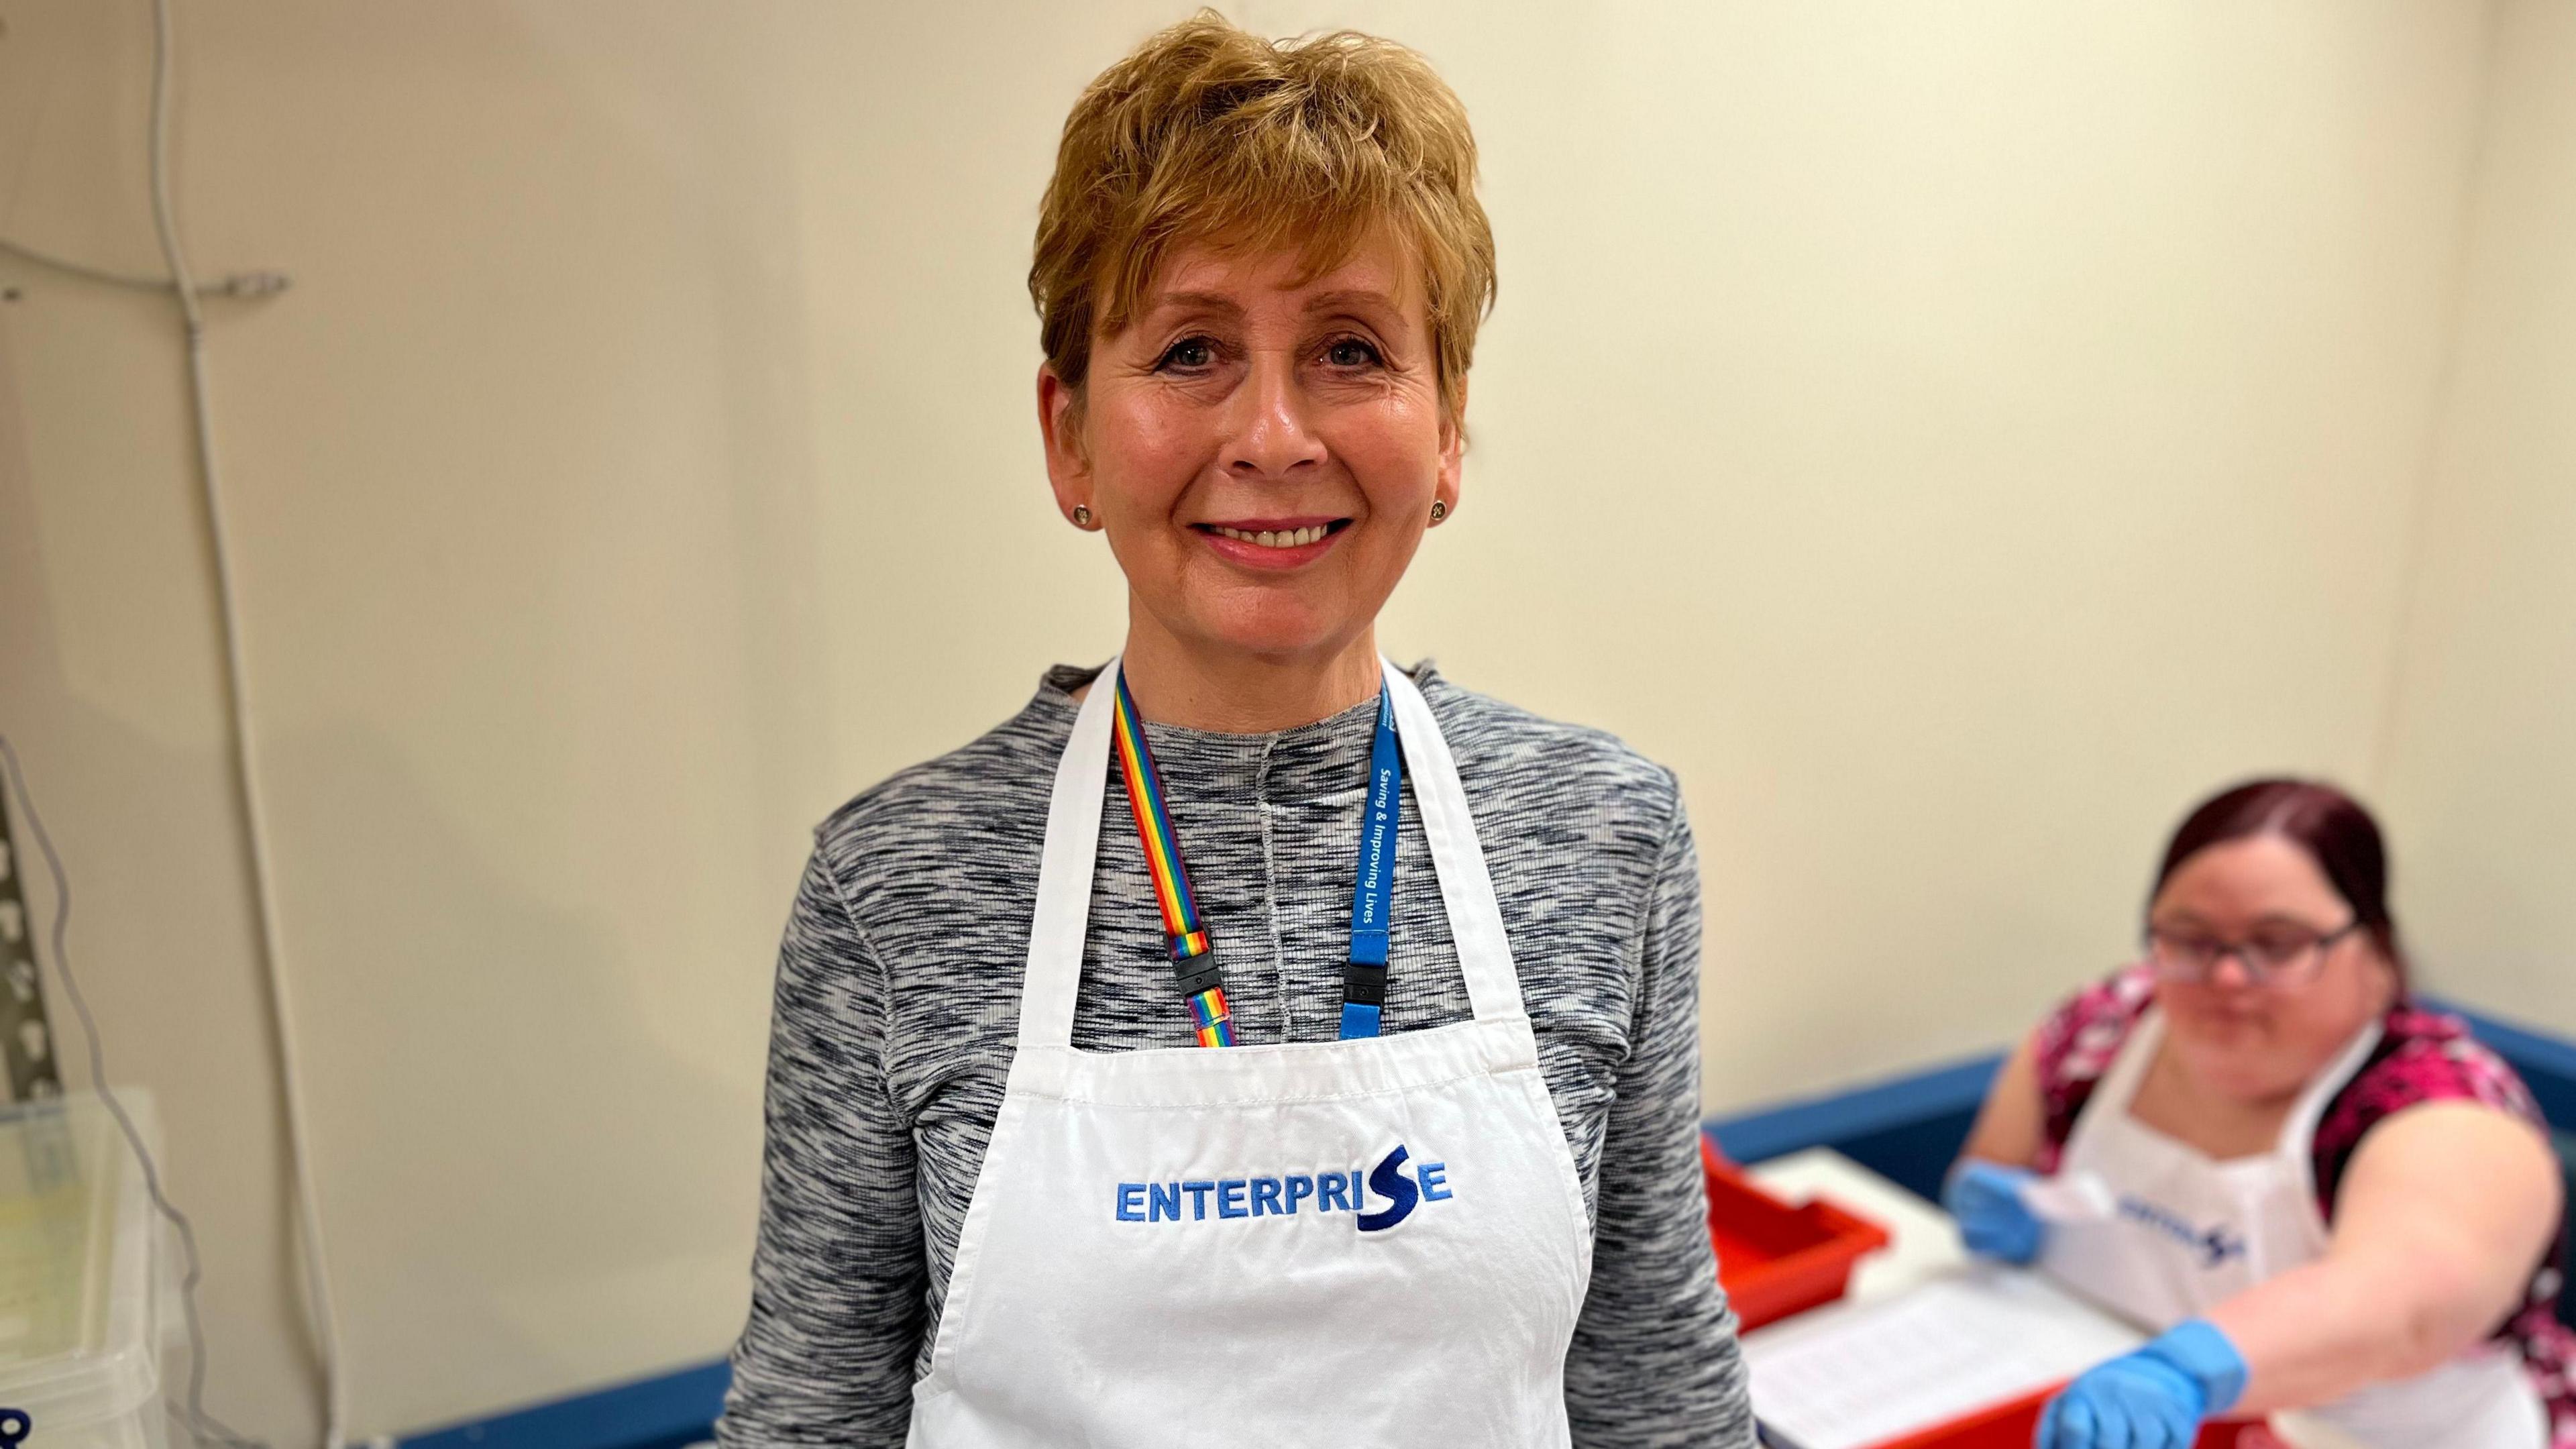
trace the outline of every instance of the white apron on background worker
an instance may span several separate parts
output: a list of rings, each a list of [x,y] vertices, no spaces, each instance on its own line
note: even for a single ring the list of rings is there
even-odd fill
[[[2270,1153],[2220,1162],[2137,1121],[2128,1110],[2164,1036],[2161,1011],[2148,1009],[2071,1128],[2058,1170],[2061,1175],[2092,1174],[2108,1185],[2120,1208],[2109,1220],[2052,1224],[2038,1263],[2055,1277],[2117,1311],[2160,1331],[2202,1314],[2246,1289],[2325,1255],[2330,1232],[2316,1200],[2311,1159],[2314,1132],[2329,1103],[2367,1060],[2381,1038],[2378,1024],[2370,1025],[2305,1089]],[[2491,1340],[2426,1373],[2365,1388],[2299,1414],[2368,1449],[2546,1449],[2548,1433],[2541,1401],[2510,1346]]]
[[[1323,1445],[1567,1445],[1562,1363],[1587,1289],[1592,1247],[1575,1166],[1539,1068],[1535,1040],[1457,768],[1418,689],[1387,664],[1368,818],[1391,874],[1395,791],[1408,765],[1473,1012],[1471,1021],[1392,1036],[1375,1036],[1375,1003],[1348,1001],[1342,1041],[1091,1053],[1069,1045],[1107,783],[1124,690],[1114,659],[1086,695],[1055,777],[1009,1083],[962,1231],[927,1376],[918,1383],[909,1442],[916,1449],[1284,1442]],[[1382,986],[1387,874],[1372,880],[1364,841],[1352,959],[1372,932]],[[1146,806],[1161,807],[1148,755],[1116,736],[1150,859],[1159,861]],[[1182,965],[1189,920],[1174,921],[1175,957]]]

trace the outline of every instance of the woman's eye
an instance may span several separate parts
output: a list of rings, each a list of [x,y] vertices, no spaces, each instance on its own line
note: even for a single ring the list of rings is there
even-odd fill
[[[1210,339],[1202,337],[1188,337],[1173,343],[1161,357],[1157,366],[1185,370],[1197,370],[1211,365],[1215,359],[1214,346]]]
[[[1355,338],[1343,338],[1329,344],[1325,353],[1326,360],[1333,366],[1347,368],[1371,366],[1379,361],[1379,353],[1366,342]]]
[[[2158,944],[2169,951],[2179,959],[2189,961],[2206,961],[2212,959],[2223,949],[2222,945],[2209,937],[2183,933],[2158,932],[2156,937]]]

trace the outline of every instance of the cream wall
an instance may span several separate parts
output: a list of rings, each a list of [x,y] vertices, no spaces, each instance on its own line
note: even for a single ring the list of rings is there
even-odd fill
[[[744,1308],[769,958],[809,825],[855,788],[1007,715],[1047,661],[1106,654],[1122,615],[1107,555],[1049,512],[1030,420],[1035,342],[1020,275],[1057,124],[1079,84],[1179,5],[841,7],[479,0],[436,6],[181,2],[181,200],[198,269],[283,268],[293,292],[217,310],[212,346],[280,887],[359,1430],[407,1429],[719,1353]],[[2461,3],[1783,5],[1246,4],[1238,18],[1273,33],[1353,22],[1428,50],[1476,115],[1505,271],[1476,374],[1468,495],[1390,611],[1386,642],[1478,688],[1620,732],[1683,775],[1708,882],[1707,1102],[1720,1109],[1988,1047],[2124,949],[2157,834],[2196,791],[2255,768],[2367,775],[2386,719],[2481,106],[2489,12]],[[287,1440],[314,1424],[288,1300],[276,1103],[222,766],[217,658],[167,309],[1,263],[0,618],[0,697],[82,886],[75,936],[123,1076],[163,1093],[177,1188],[206,1222],[218,1413]],[[153,265],[142,165],[142,5],[0,0],[0,234],[138,270]]]
[[[2550,0],[2514,0],[2500,8],[2488,130],[2479,163],[2457,343],[2426,498],[2425,527],[2385,778],[2415,946],[2434,984],[2564,1032],[2576,1032],[2576,8]]]

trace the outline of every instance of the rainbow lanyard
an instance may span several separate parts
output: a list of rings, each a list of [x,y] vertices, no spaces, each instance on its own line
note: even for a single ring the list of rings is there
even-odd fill
[[[1213,1048],[1234,1045],[1234,1033],[1222,984],[1222,971],[1212,938],[1200,920],[1194,896],[1143,728],[1122,669],[1119,675],[1112,736],[1167,933],[1176,979],[1192,1011],[1199,1045]]]
[[[1116,685],[1113,739],[1168,938],[1178,986],[1190,1005],[1199,1046],[1220,1047],[1236,1044],[1217,951],[1198,909],[1156,767],[1122,669]],[[1378,1036],[1387,975],[1388,935],[1400,810],[1402,768],[1390,694],[1382,690],[1371,756],[1371,786],[1362,830],[1340,1036],[1345,1039]]]

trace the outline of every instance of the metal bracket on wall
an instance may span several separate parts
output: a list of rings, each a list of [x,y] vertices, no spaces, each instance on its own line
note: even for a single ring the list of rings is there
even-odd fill
[[[0,1059],[6,1062],[11,1101],[57,1099],[62,1093],[59,1059],[46,1010],[35,954],[35,926],[26,906],[21,855],[15,845],[5,801],[0,801]]]

